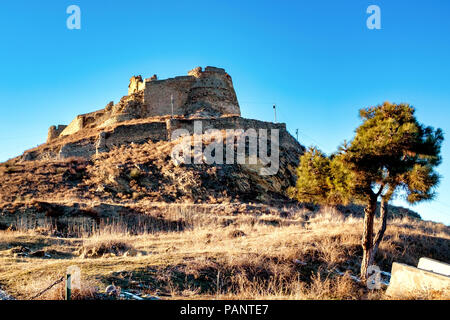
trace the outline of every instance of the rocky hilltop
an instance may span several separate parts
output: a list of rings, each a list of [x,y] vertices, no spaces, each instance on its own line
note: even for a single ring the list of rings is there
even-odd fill
[[[112,101],[103,109],[91,113],[79,115],[68,125],[51,126],[49,129],[47,143],[31,150],[26,151],[22,157],[24,161],[47,159],[66,159],[72,157],[82,157],[87,159],[98,153],[110,151],[115,147],[132,143],[144,143],[150,141],[169,141],[174,130],[185,129],[193,134],[195,122],[201,122],[202,134],[210,129],[226,130],[231,129],[255,130],[264,129],[269,131],[276,128],[280,133],[280,144],[285,148],[296,158],[302,153],[303,147],[287,132],[285,124],[265,122],[242,118],[239,105],[230,75],[226,73],[224,69],[212,67],[203,68],[198,67],[188,72],[188,76],[181,76],[159,81],[156,75],[143,81],[142,76],[133,76],[128,87],[128,95],[123,97],[116,105]]]
[[[304,149],[288,132],[285,124],[242,118],[239,105],[231,78],[223,69],[213,67],[199,68],[188,71],[188,75],[159,81],[156,75],[143,81],[142,76],[133,76],[128,87],[128,94],[115,104],[111,102],[103,109],[91,113],[79,115],[68,125],[50,126],[47,142],[32,149],[0,166],[0,194],[3,219],[10,221],[20,213],[30,213],[38,217],[90,212],[96,207],[96,217],[117,211],[110,206],[125,206],[125,212],[134,212],[145,203],[190,203],[217,204],[268,203],[272,201],[285,201],[287,188],[296,183],[295,168]],[[227,142],[232,141],[233,162],[207,164],[202,162],[176,164],[171,158],[171,152],[187,135],[172,140],[173,131],[184,129],[188,136],[197,138],[188,142],[194,156],[195,141],[199,138],[203,143],[200,150],[205,150],[212,141],[221,143],[224,155],[230,151]],[[267,156],[279,149],[279,169],[274,175],[262,175],[261,171],[267,163],[258,155],[254,161],[249,160],[249,150],[252,146],[248,134],[252,130],[257,133],[264,129],[270,138],[275,130],[278,138],[275,144],[268,144]],[[245,146],[244,155],[235,144],[242,137]],[[210,128],[224,134],[220,139],[210,132]],[[236,161],[240,154],[246,162],[240,164]]]
[[[143,80],[141,76],[132,76],[127,93],[117,104],[111,102],[102,110],[77,116],[70,124],[50,127],[47,142],[33,149],[26,151],[20,156],[0,165],[0,229],[19,224],[24,217],[38,224],[47,219],[61,223],[61,219],[81,217],[97,222],[102,218],[148,216],[153,211],[157,216],[163,206],[183,206],[190,205],[201,206],[205,212],[254,212],[258,214],[271,211],[274,205],[277,212],[289,202],[285,191],[296,183],[296,168],[304,148],[287,132],[285,124],[241,118],[239,105],[231,78],[223,69],[208,67],[204,70],[200,67],[189,71],[188,75],[159,81],[156,76]],[[176,163],[171,156],[175,147],[183,142],[193,157],[198,157],[195,143],[201,140],[200,152],[205,151],[212,143],[216,143],[214,155],[232,153],[233,162],[207,164],[203,161],[188,163]],[[276,132],[277,142],[269,141],[265,147],[268,155],[279,150],[279,169],[272,174],[262,174],[268,163],[260,152],[252,162],[249,152],[252,146],[249,134],[253,130],[257,133],[265,130],[268,137],[273,137],[271,132]],[[185,130],[185,135],[174,139],[172,134],[179,129]],[[360,208],[341,208],[343,212],[352,213],[363,210]],[[241,150],[234,144],[238,141],[244,141],[245,150]],[[408,211],[397,211],[401,215],[414,215]],[[235,160],[243,156],[243,164]]]

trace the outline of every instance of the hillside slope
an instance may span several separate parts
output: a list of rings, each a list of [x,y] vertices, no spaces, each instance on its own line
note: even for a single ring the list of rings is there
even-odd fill
[[[151,203],[207,204],[221,204],[228,205],[240,212],[245,212],[251,203],[258,203],[260,212],[270,212],[267,206],[282,206],[290,202],[286,195],[287,188],[295,184],[296,179],[295,172],[301,150],[293,152],[280,145],[280,168],[276,175],[260,175],[259,170],[263,164],[226,164],[222,165],[192,164],[175,164],[170,157],[171,151],[179,141],[175,140],[122,145],[87,159],[74,157],[61,160],[42,160],[26,161],[19,157],[0,165],[0,209],[2,213],[0,222],[8,223],[25,214],[43,218],[75,215],[90,216],[96,219],[113,215],[141,213],[141,206]],[[338,207],[345,214],[360,214],[363,208],[356,206]],[[393,215],[420,217],[416,214],[405,209],[393,208]]]
[[[361,259],[362,207],[352,205],[331,210],[290,201],[285,194],[288,187],[295,184],[295,171],[300,153],[280,145],[280,169],[276,175],[266,176],[258,174],[262,164],[207,165],[203,164],[175,164],[170,157],[171,151],[179,141],[149,141],[141,143],[132,143],[114,147],[89,159],[80,158],[28,160],[18,157],[0,165],[0,288],[17,298],[30,299],[57,280],[69,266],[76,265],[82,270],[84,282],[79,298],[112,299],[102,292],[110,283],[142,297],[157,297],[165,299],[231,298],[338,299],[384,299],[384,290],[368,291],[349,276],[358,274]],[[421,221],[416,213],[402,208],[392,207],[388,230],[376,259],[378,265],[388,272],[393,261],[415,264],[423,256],[450,262],[450,229],[444,225]],[[62,286],[56,286],[37,299],[62,299]]]

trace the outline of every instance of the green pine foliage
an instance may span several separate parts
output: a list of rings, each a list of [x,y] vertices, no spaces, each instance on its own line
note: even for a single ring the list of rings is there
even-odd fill
[[[440,154],[443,137],[442,130],[424,126],[418,123],[414,115],[414,108],[406,104],[385,104],[360,110],[360,115],[363,122],[356,130],[356,134],[350,144],[343,144],[335,154],[327,156],[314,146],[304,153],[300,159],[300,164],[297,170],[297,187],[289,190],[291,196],[302,202],[331,205],[336,204],[346,204],[350,202],[368,202],[371,195],[385,196],[385,200],[390,200],[396,193],[400,196],[404,195],[410,203],[433,199],[435,187],[438,185],[440,177],[434,170],[442,161]]]
[[[311,148],[301,156],[297,174],[298,180],[295,188],[289,189],[289,195],[299,201],[325,205],[347,204],[351,202],[365,204],[365,213],[363,243],[364,254],[362,266],[362,277],[367,276],[367,267],[371,264],[386,227],[387,211],[387,204],[395,196],[404,197],[411,203],[433,199],[441,176],[434,170],[441,162],[441,146],[444,138],[442,130],[420,124],[415,117],[415,109],[407,104],[392,104],[388,102],[381,105],[360,110],[361,124],[356,130],[355,138],[349,143],[344,143],[335,154],[328,156],[316,148]],[[373,220],[379,199],[381,203],[382,224],[377,236],[373,238]]]
[[[357,128],[355,137],[348,148],[344,149],[342,155],[343,160],[354,174],[359,185],[355,192],[367,200],[371,194],[370,190],[380,190],[379,195],[384,197],[388,202],[398,191],[403,191],[408,201],[412,203],[420,201],[433,199],[435,187],[439,184],[439,176],[434,170],[442,161],[440,154],[443,137],[442,130],[424,126],[418,122],[414,115],[415,109],[407,104],[391,104],[387,102],[382,105],[361,110],[360,115],[363,121],[362,125]]]

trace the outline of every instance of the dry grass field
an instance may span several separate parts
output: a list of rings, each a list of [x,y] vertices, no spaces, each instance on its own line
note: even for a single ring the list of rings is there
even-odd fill
[[[287,210],[280,214],[239,214],[221,213],[207,214],[191,209],[177,209],[159,213],[168,221],[178,221],[166,228],[144,228],[138,232],[122,221],[79,229],[69,235],[61,236],[51,224],[38,226],[20,225],[14,230],[0,231],[0,288],[18,299],[30,299],[63,276],[69,266],[78,266],[81,270],[82,292],[74,292],[74,297],[81,299],[112,299],[104,294],[105,288],[112,284],[124,291],[143,297],[158,297],[162,299],[389,299],[384,293],[385,289],[371,291],[350,277],[358,274],[362,250],[360,244],[362,229],[362,218],[343,215],[333,210],[325,210],[314,213],[305,209]],[[425,256],[446,262],[450,262],[450,228],[444,225],[411,218],[395,218],[390,221],[376,260],[381,269],[389,272],[393,261],[416,265],[420,257]],[[63,283],[61,283],[35,299],[63,299]],[[450,299],[448,294],[437,292],[425,296],[404,298]]]
[[[249,165],[211,166],[198,164],[176,166],[168,158],[174,142],[150,142],[142,144],[129,144],[98,155],[89,160],[78,158],[55,160],[23,161],[18,157],[0,165],[0,289],[18,299],[64,299],[63,281],[42,294],[38,295],[66,274],[67,267],[76,266],[81,269],[82,291],[74,291],[74,299],[124,299],[123,295],[109,296],[104,291],[110,285],[143,298],[186,299],[387,299],[384,288],[372,292],[353,279],[359,274],[361,256],[362,208],[354,205],[332,209],[321,209],[317,206],[289,202],[284,193],[295,177],[295,167],[288,156],[281,157],[281,169],[277,175],[263,178]],[[450,228],[444,225],[420,220],[420,215],[407,209],[391,207],[388,227],[376,259],[381,270],[389,272],[393,261],[415,265],[422,256],[450,263]],[[440,292],[422,296],[404,298],[447,298]]]

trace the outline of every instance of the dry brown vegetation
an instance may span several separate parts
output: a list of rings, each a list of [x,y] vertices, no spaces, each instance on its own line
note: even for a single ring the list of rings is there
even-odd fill
[[[224,166],[190,165],[175,166],[170,157],[170,153],[176,142],[160,142],[156,143],[132,144],[115,148],[109,152],[100,154],[89,161],[82,158],[72,158],[61,160],[22,161],[15,159],[0,165],[0,199],[3,205],[13,203],[22,203],[32,200],[58,202],[85,199],[92,201],[112,201],[116,203],[128,203],[143,200],[184,203],[188,202],[193,203],[206,202],[211,203],[247,200],[255,200],[259,195],[267,194],[267,183],[256,179],[258,175],[247,170],[243,166],[233,165]]]
[[[0,212],[10,216],[22,216],[27,211],[43,211],[38,202],[57,203],[63,205],[73,203],[87,203],[87,206],[97,203],[143,207],[149,202],[211,204],[230,204],[237,205],[248,202],[266,204],[274,202],[287,202],[287,196],[285,192],[295,179],[295,169],[284,157],[280,157],[280,169],[276,176],[260,176],[251,165],[217,165],[193,164],[176,166],[171,160],[170,153],[177,141],[150,142],[145,143],[124,145],[98,155],[89,160],[74,157],[62,160],[21,161],[18,157],[0,165]],[[394,207],[389,210],[393,216],[419,216],[410,210]],[[354,206],[337,208],[345,214],[361,214],[363,208]]]
[[[80,231],[67,237],[56,236],[52,225],[33,227],[29,225],[18,225],[15,231],[0,231],[0,287],[17,298],[26,299],[34,296],[64,274],[68,266],[77,265],[81,270],[84,290],[78,297],[85,298],[107,298],[100,294],[110,283],[141,296],[149,295],[169,299],[189,298],[264,299],[385,299],[384,290],[370,291],[349,276],[358,274],[361,255],[360,239],[362,230],[362,223],[359,217],[345,216],[333,210],[313,213],[305,209],[281,210],[285,214],[234,214],[226,212],[207,214],[203,211],[177,209],[160,212],[160,216],[169,221],[178,221],[177,225],[168,224],[165,228],[145,228],[138,232],[132,231],[126,220],[111,224],[104,224],[97,228],[72,228]],[[389,271],[393,261],[416,265],[420,257],[424,256],[450,262],[450,228],[444,225],[408,218],[397,218],[390,221],[385,237],[376,260],[382,270]],[[61,286],[57,286],[38,299],[62,299]],[[439,293],[431,293],[426,298],[449,298]]]
[[[174,142],[160,142],[121,146],[87,160],[80,158],[57,160],[21,161],[18,157],[0,165],[0,288],[19,299],[31,299],[65,274],[67,267],[75,265],[81,268],[83,289],[73,298],[88,299],[110,298],[102,293],[111,284],[141,296],[148,295],[169,299],[187,298],[270,299],[384,299],[384,290],[370,291],[350,277],[359,273],[361,254],[360,236],[362,232],[361,207],[351,206],[320,210],[317,206],[290,203],[283,193],[295,175],[295,168],[282,156],[280,174],[264,179],[249,165],[185,165],[175,166],[169,158]],[[390,211],[392,218],[376,260],[382,270],[389,271],[393,261],[416,265],[421,256],[450,262],[450,229],[446,226],[414,219],[418,215],[405,209],[392,207]],[[59,299],[63,297],[61,282],[36,299]],[[440,297],[438,292],[429,297]]]

